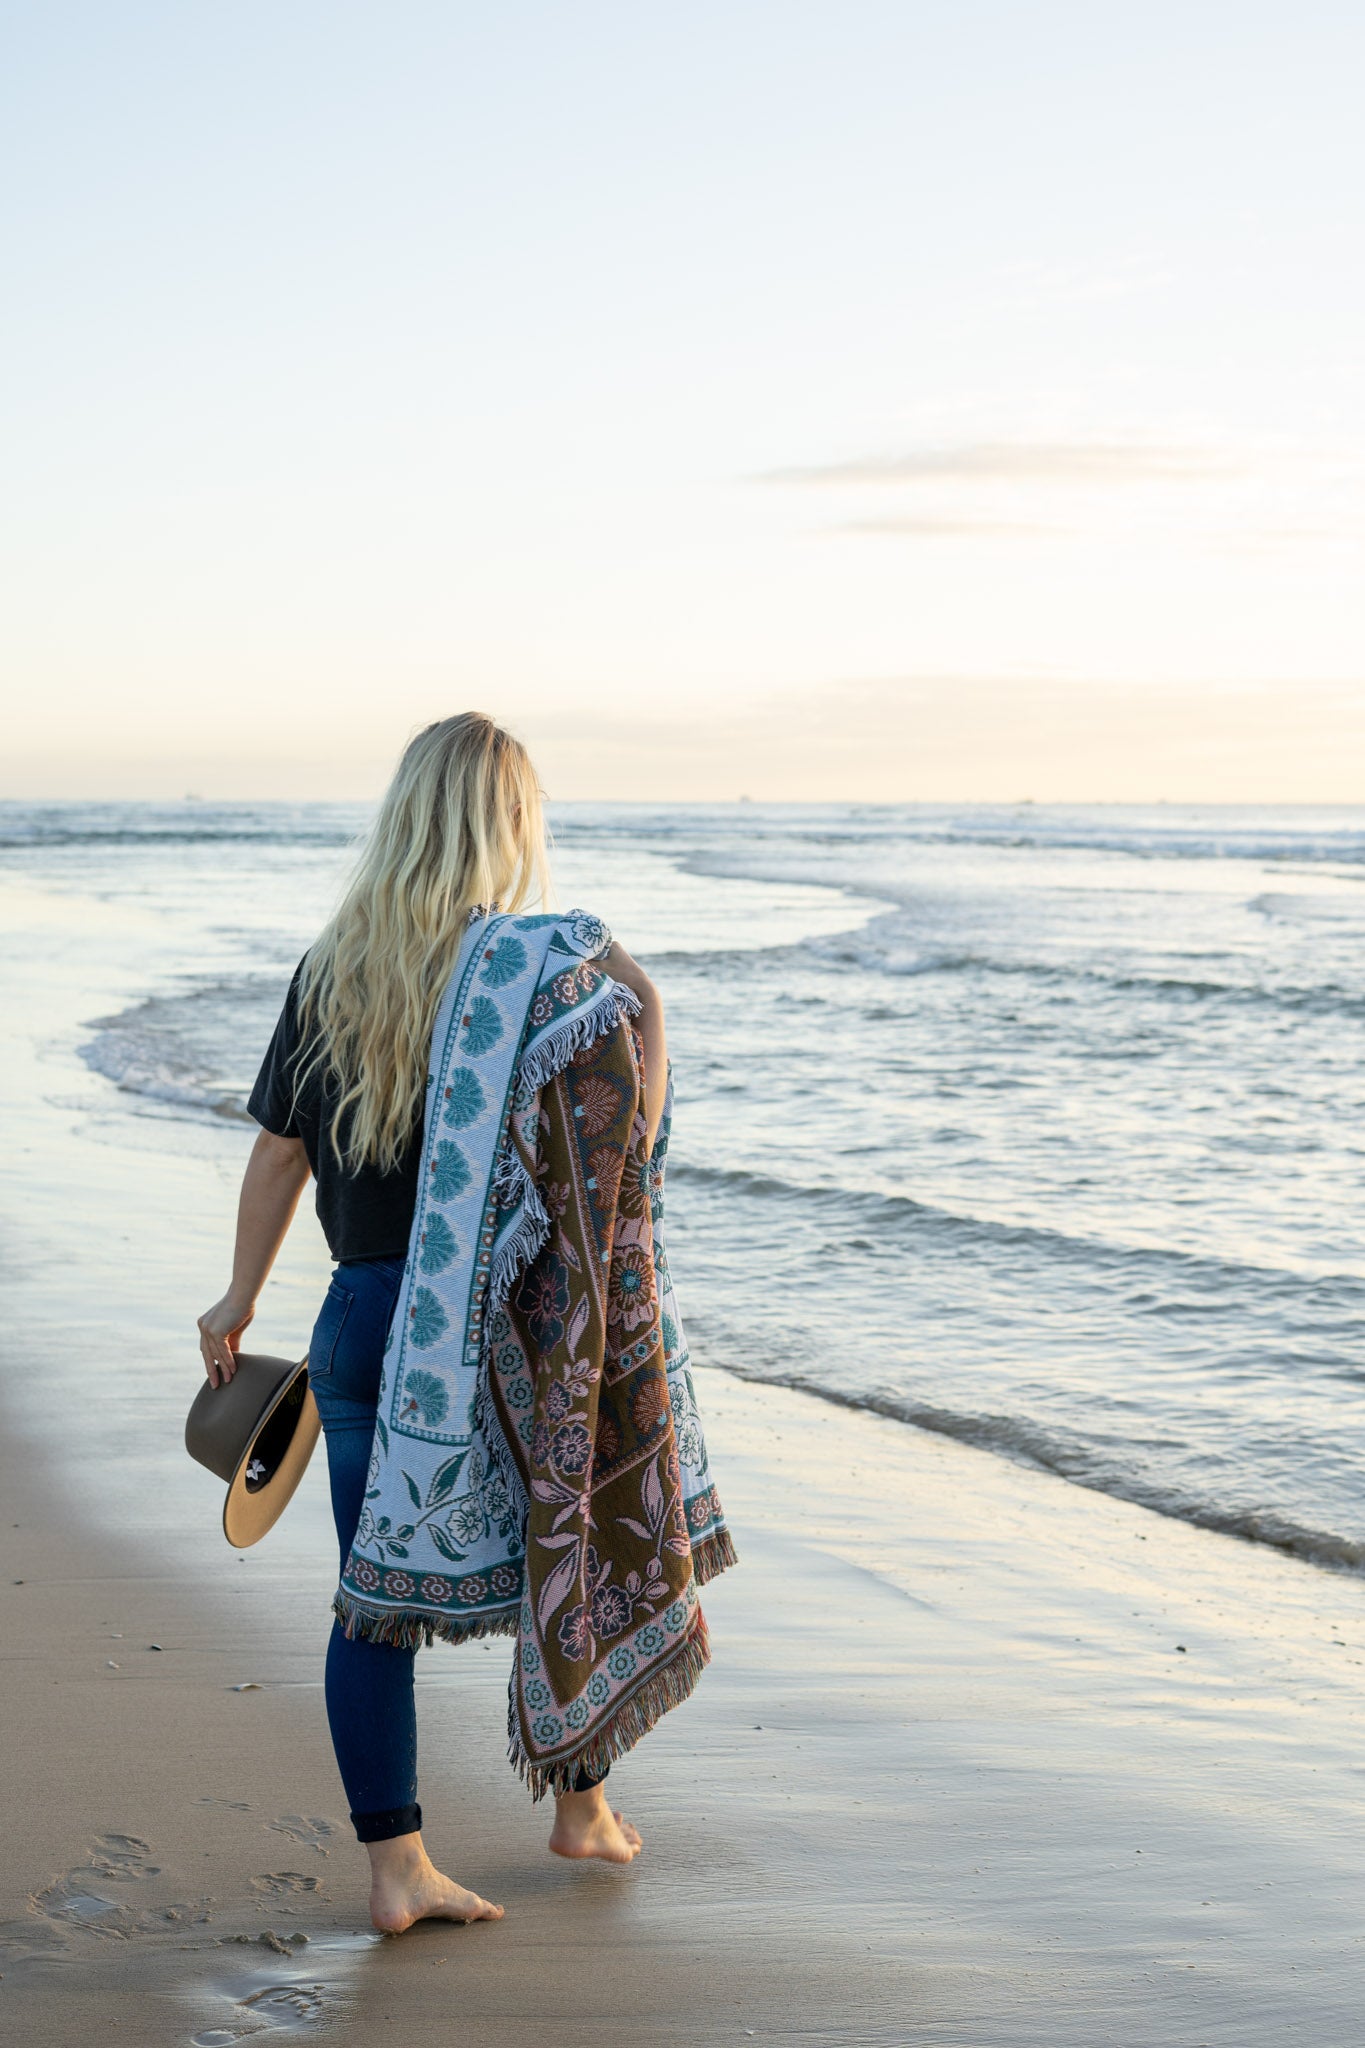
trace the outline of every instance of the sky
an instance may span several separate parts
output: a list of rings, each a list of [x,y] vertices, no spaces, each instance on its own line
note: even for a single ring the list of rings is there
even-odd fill
[[[1365,123],[1365,14],[1353,4],[1058,4],[1058,0],[690,0],[689,6],[326,0],[0,4],[0,194],[4,732],[0,796],[355,796],[376,794],[412,726],[456,709],[487,709],[528,740],[553,798],[1350,801],[1361,797],[1365,746]]]

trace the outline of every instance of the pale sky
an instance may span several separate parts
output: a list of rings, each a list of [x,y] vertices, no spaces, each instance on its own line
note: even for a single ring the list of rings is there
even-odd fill
[[[473,704],[509,721],[531,742],[552,796],[1352,800],[1365,764],[1365,123],[1365,12],[1352,4],[1056,4],[1056,0],[689,0],[688,6],[328,0],[10,5],[0,3],[4,722],[0,795],[371,795],[415,722]]]

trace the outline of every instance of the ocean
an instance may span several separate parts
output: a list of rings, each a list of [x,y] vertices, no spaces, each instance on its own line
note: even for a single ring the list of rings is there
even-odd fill
[[[557,807],[552,813],[558,902],[598,910],[655,976],[666,998],[678,1104],[670,1170],[670,1255],[697,1360],[934,1429],[1178,1517],[1355,1571],[1365,1566],[1365,1269],[1358,1236],[1365,1154],[1365,809],[739,805]],[[138,931],[127,1005],[90,1018],[73,1046],[86,1074],[85,1108],[103,1118],[169,1121],[234,1166],[247,1135],[244,1103],[294,964],[336,898],[366,806],[192,803],[0,805],[0,876],[62,911],[65,975],[80,977],[81,918],[114,906]],[[53,1092],[70,1079],[53,1047]]]

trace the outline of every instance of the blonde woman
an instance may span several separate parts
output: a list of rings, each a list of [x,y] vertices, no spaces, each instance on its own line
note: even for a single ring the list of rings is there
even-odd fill
[[[521,1180],[527,1227],[468,1328],[452,1328],[423,1277],[438,1241],[454,1261],[459,1233],[430,1202],[454,1143],[440,1137],[428,1076],[444,1056],[432,1033],[460,972],[489,993],[454,999],[494,1012],[506,963],[551,940],[577,949],[554,983],[593,1015],[571,1018],[535,1071],[532,1117],[517,1126],[534,1153],[536,1131],[577,1133],[566,1090],[594,1049],[643,1069],[621,1160],[636,1143],[647,1179],[664,1113],[668,1071],[663,1008],[655,986],[619,944],[580,912],[567,941],[553,917],[513,917],[546,893],[546,858],[539,783],[524,747],[485,716],[471,713],[432,724],[408,745],[340,908],[298,967],[248,1106],[261,1127],[242,1184],[231,1285],[197,1325],[210,1384],[231,1378],[235,1354],[309,1176],[336,1270],[310,1343],[310,1379],[322,1418],[343,1581],[327,1655],[325,1692],[330,1731],[356,1834],[369,1851],[373,1924],[396,1934],[423,1917],[496,1921],[504,1910],[437,1870],[422,1844],[412,1666],[417,1642],[524,1628],[528,1605],[518,1592],[471,1617],[453,1613],[455,1537],[503,1510],[504,1584],[566,1538],[536,1532],[533,1486],[591,1485],[581,1421],[554,1434],[568,1385],[577,1400],[582,1386],[555,1363],[566,1337],[551,1298],[561,1229],[540,1201],[552,1168],[529,1154]],[[700,1609],[677,1621],[695,1589],[679,1584],[669,1615],[685,1634],[666,1696],[613,1700],[597,1725],[583,1704],[579,1751],[559,1719],[525,1720],[560,1746],[518,1764],[534,1789],[556,1793],[550,1848],[559,1855],[629,1863],[641,1850],[640,1833],[606,1802],[606,1764],[692,1683],[707,1653]],[[529,1361],[525,1419],[504,1410],[505,1436],[476,1467],[445,1521],[399,1504],[401,1546],[378,1510],[391,1428],[412,1432],[404,1467],[448,1443],[420,1403],[446,1399],[487,1317],[521,1344]],[[577,1605],[572,1590],[545,1654],[590,1660],[625,1639],[605,1537],[590,1543],[601,1513],[585,1518]],[[684,1551],[696,1528],[709,1571],[730,1560],[713,1493],[669,1502],[672,1552]],[[462,1088],[478,1093],[468,1012],[443,1024]],[[488,1217],[494,1218],[515,1166],[505,1117],[490,1165]],[[649,1503],[678,1471],[671,1434],[656,1458],[652,1441],[641,1452]],[[599,1478],[606,1485],[621,1430],[594,1404],[582,1414],[597,1433]],[[691,1393],[660,1347],[652,1368],[675,1402]],[[527,1037],[547,998],[518,1008],[524,1091]],[[656,1534],[651,1561],[661,1599],[667,1551]],[[467,1453],[459,1450],[422,1490],[430,1498]],[[418,1371],[402,1362],[407,1340],[430,1344]],[[442,1546],[424,1577],[414,1560],[425,1539]],[[559,1573],[540,1609],[567,1577],[561,1549],[543,1561]],[[424,1316],[440,1316],[444,1348],[423,1329]],[[392,1327],[400,1339],[397,1364],[384,1365]]]

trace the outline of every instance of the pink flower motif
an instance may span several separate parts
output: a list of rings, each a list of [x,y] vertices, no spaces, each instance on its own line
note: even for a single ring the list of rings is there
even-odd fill
[[[399,1599],[408,1599],[415,1590],[415,1580],[408,1572],[390,1570],[385,1577],[385,1591],[387,1595]]]
[[[580,1661],[591,1653],[592,1641],[585,1607],[580,1603],[572,1608],[562,1617],[558,1626],[558,1639],[563,1654],[571,1661]]]
[[[527,1326],[537,1347],[542,1354],[549,1353],[564,1337],[564,1318],[570,1306],[570,1291],[567,1270],[562,1260],[546,1250],[524,1277],[517,1296],[516,1306],[526,1318]]]
[[[493,1568],[491,1575],[492,1590],[503,1598],[517,1593],[519,1581],[518,1573],[507,1565],[501,1564]]]
[[[487,1581],[480,1576],[468,1576],[459,1583],[457,1590],[460,1600],[467,1604],[476,1604],[487,1595]]]
[[[607,1584],[598,1588],[591,1599],[591,1627],[597,1636],[609,1639],[629,1626],[632,1613],[630,1600],[622,1588]]]
[[[444,1576],[432,1574],[424,1577],[421,1582],[421,1590],[424,1599],[442,1604],[450,1598],[454,1590],[452,1582]]]
[[[583,1422],[564,1423],[554,1434],[550,1450],[551,1463],[562,1473],[575,1475],[586,1471],[591,1462],[593,1453],[593,1439]]]
[[[371,1591],[378,1587],[380,1580],[380,1573],[368,1559],[358,1558],[353,1561],[350,1575],[358,1586],[367,1591]]]

